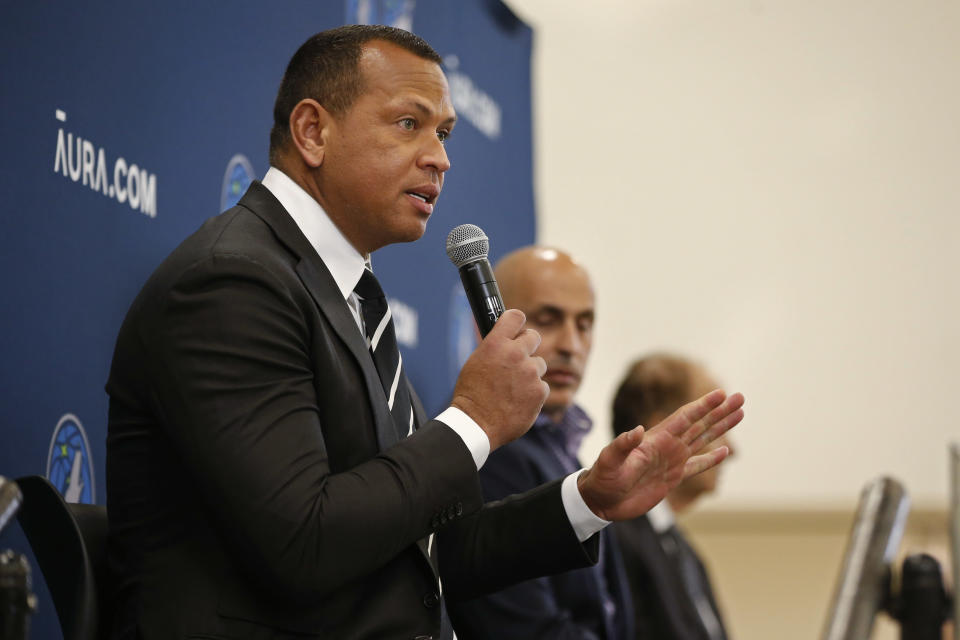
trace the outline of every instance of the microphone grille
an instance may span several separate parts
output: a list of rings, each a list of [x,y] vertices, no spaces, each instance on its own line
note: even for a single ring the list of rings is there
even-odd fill
[[[486,235],[478,226],[471,224],[463,224],[456,227],[448,234],[446,242],[446,253],[455,266],[459,268],[466,264],[487,258],[489,250],[489,241]]]

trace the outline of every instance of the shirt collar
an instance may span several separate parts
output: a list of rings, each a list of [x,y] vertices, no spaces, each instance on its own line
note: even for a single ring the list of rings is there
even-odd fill
[[[656,533],[662,533],[666,531],[675,524],[675,516],[667,500],[664,499],[647,512],[647,516],[653,528]]]
[[[319,203],[291,178],[280,170],[271,166],[261,182],[277,199],[286,210],[329,270],[345,300],[350,296],[359,281],[365,267],[369,266],[369,256],[362,256],[345,237],[333,222]]]
[[[571,458],[576,459],[581,443],[592,427],[592,421],[583,409],[577,405],[571,405],[564,413],[559,421],[555,422],[544,412],[540,413],[534,423],[533,428],[542,429],[547,433],[562,441],[563,448]]]

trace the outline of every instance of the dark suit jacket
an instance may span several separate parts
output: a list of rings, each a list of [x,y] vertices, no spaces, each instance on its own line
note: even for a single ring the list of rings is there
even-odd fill
[[[633,621],[629,590],[618,549],[609,528],[600,533],[603,558],[603,572],[594,567],[565,572],[524,582],[483,597],[453,605],[451,611],[460,640],[600,640],[632,640]],[[569,475],[561,461],[544,440],[542,431],[535,427],[522,437],[492,453],[480,473],[484,497],[489,500],[501,498]],[[617,609],[611,623],[604,614],[600,580],[604,582]]]
[[[659,538],[646,515],[632,520],[613,524],[626,567],[634,604],[637,638],[663,640],[710,640],[694,605],[683,584],[682,579],[662,547]],[[722,627],[723,622],[711,589],[706,593]],[[697,559],[698,568],[705,583],[709,586],[709,579],[703,564]]]
[[[254,182],[238,206],[208,221],[161,264],[136,298],[120,330],[107,389],[111,397],[107,449],[107,488],[110,523],[109,560],[118,582],[114,638],[305,638],[380,638],[447,637],[437,576],[442,575],[443,598],[467,597],[521,579],[596,560],[595,547],[578,543],[563,511],[558,486],[548,486],[499,504],[483,506],[475,465],[464,442],[443,422],[427,421],[416,401],[417,432],[399,443],[374,365],[354,320],[328,270],[282,206],[264,186]],[[438,531],[428,557],[427,538]]]

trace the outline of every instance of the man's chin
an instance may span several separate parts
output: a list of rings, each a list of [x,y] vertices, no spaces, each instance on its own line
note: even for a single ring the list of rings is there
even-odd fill
[[[396,241],[405,243],[414,242],[422,238],[425,233],[429,216],[424,215],[422,218],[405,226],[401,233],[401,238]]]
[[[541,411],[552,417],[559,417],[569,409],[573,404],[573,393],[564,391],[559,393],[551,391],[551,392]]]
[[[388,238],[385,238],[383,242],[377,249],[393,244],[397,244],[414,242],[422,238],[426,230],[426,220],[421,224],[415,224],[407,225],[400,229],[393,229]]]

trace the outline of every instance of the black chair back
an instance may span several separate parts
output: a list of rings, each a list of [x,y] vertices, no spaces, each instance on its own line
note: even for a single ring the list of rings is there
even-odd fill
[[[107,512],[104,506],[66,503],[53,485],[43,476],[28,476],[16,481],[23,494],[23,501],[18,518],[51,594],[65,640],[100,640],[100,605],[107,600],[103,597],[106,573]]]

